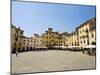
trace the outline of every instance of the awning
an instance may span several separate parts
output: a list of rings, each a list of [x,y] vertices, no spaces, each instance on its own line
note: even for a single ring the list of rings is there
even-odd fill
[[[86,48],[96,48],[96,45],[87,45]]]

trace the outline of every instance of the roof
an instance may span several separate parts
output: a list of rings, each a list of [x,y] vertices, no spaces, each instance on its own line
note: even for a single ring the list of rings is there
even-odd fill
[[[77,29],[80,28],[84,26],[91,21],[96,20],[96,17],[92,17],[94,18],[90,19],[87,21],[83,23],[79,26],[75,29]]]
[[[16,27],[12,24],[11,23],[11,28],[14,28],[23,32],[25,31],[21,29],[20,28],[19,26],[18,28]]]

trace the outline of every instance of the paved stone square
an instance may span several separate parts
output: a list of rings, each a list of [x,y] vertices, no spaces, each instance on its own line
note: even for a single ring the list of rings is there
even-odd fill
[[[18,54],[18,56],[17,58],[15,54],[12,54],[12,72],[13,74],[20,73],[25,73],[34,72],[38,72],[53,71],[58,71],[67,70],[71,70],[86,69],[95,69],[95,56],[90,56],[86,54],[82,54],[82,52],[76,52],[68,51],[54,50],[51,50],[47,51],[37,51],[23,52]]]

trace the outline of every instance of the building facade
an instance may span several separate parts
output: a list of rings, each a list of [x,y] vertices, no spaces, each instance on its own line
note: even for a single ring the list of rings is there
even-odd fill
[[[17,28],[13,25],[11,25],[11,42],[12,52],[21,51],[23,46],[23,42],[22,39],[24,31],[19,28],[21,27]]]
[[[46,48],[58,46],[58,47],[63,46],[67,47],[70,46],[81,46],[79,47],[84,48],[88,45],[96,45],[96,18],[93,18],[89,20],[77,27],[74,32],[70,33],[65,32],[61,33],[53,31],[53,29],[52,28],[48,28],[47,32],[46,30],[42,35],[34,34],[33,33],[32,37],[27,37],[23,35],[24,31],[19,28],[21,27],[17,28],[16,27],[12,25],[11,28],[11,38],[12,50],[14,51],[18,50],[19,51],[26,50],[24,51],[29,50],[33,50],[37,48],[44,48],[44,47]]]
[[[89,44],[92,45],[96,45],[96,19],[95,18],[90,21],[90,26],[89,37],[90,41],[89,39]]]
[[[78,39],[79,43],[78,41],[79,45],[79,46],[86,47],[84,46],[90,45],[91,40],[95,39],[94,40],[95,43],[96,41],[95,42],[96,36],[95,38],[96,30],[95,32],[96,28],[95,25],[96,27],[96,19],[94,18],[92,19],[91,19],[88,21],[84,23],[77,28],[78,30]],[[92,38],[91,36],[93,33],[94,37]]]
[[[59,46],[68,46],[68,42],[69,44],[68,39],[69,33],[65,32],[59,34],[62,34],[58,36],[62,36],[61,37],[62,42],[58,43],[62,45]]]
[[[44,31],[46,32],[42,34],[42,42],[45,46],[50,47],[54,47],[57,46],[55,47],[67,46],[69,44],[68,40],[68,36],[69,34],[67,32],[61,33],[53,31],[53,29],[52,28],[48,28],[48,31]]]
[[[58,32],[54,32],[52,28],[48,28],[48,31],[44,31],[46,32],[42,34],[41,39],[42,37],[42,42],[45,46],[50,47],[56,46],[59,45],[59,40],[60,40]]]
[[[77,30],[73,32],[72,37],[72,46],[78,46],[78,31]]]
[[[32,38],[33,42],[33,47],[34,49],[39,48],[45,45],[42,44],[42,40],[41,36],[40,36],[37,34],[33,34]]]
[[[23,51],[29,51],[33,49],[33,41],[31,37],[25,37],[24,35],[23,40]]]

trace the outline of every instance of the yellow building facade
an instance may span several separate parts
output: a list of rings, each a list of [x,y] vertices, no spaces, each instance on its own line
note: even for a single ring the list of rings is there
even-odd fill
[[[96,30],[94,29],[90,31],[89,35],[90,37],[89,36],[90,41],[89,39],[89,44],[92,45],[96,44]]]
[[[68,41],[66,37],[68,36],[68,33],[66,32],[62,33],[56,32],[54,32],[52,28],[48,28],[48,31],[44,31],[46,32],[42,34],[42,43],[49,47],[51,47],[58,46],[58,47],[62,46],[66,46],[68,43]]]
[[[31,38],[23,37],[23,35],[24,31],[19,28],[16,28],[16,27],[12,25],[11,28],[11,38],[12,50],[14,51],[18,50],[19,51],[30,48],[32,48],[32,49],[44,46],[49,47],[60,46],[58,47],[63,46],[67,47],[70,46],[79,46],[83,48],[84,48],[88,45],[91,45],[96,44],[96,18],[93,18],[89,20],[77,27],[74,32],[70,33],[65,32],[61,33],[53,31],[53,29],[51,28],[47,28],[49,29],[42,34],[43,35],[34,34]]]
[[[12,50],[14,53],[17,49],[17,51],[21,51],[23,47],[23,43],[22,39],[24,31],[19,28],[21,27],[17,28],[13,25],[11,25],[11,44]]]
[[[78,31],[77,30],[73,32],[72,39],[72,45],[74,46],[78,46]]]
[[[96,19],[95,18],[90,21],[90,25],[89,38],[89,44],[91,45],[95,44],[93,45],[96,45]]]
[[[82,24],[78,27],[75,29],[75,31],[66,36],[65,43],[66,41],[66,45],[64,46],[68,46],[75,47],[75,46],[79,48],[86,48],[86,46],[94,44],[96,44],[96,18],[93,18],[89,20]]]
[[[46,32],[42,34],[41,39],[42,37],[42,42],[44,45],[49,47],[58,45],[60,40],[58,32],[54,32],[52,28],[48,28],[48,31],[44,31]]]
[[[92,39],[91,34],[93,33],[94,35],[94,37],[96,32],[94,27],[94,30],[91,30],[91,26],[92,27],[96,25],[95,22],[96,24],[96,19],[94,18],[92,19],[91,19],[88,21],[84,23],[77,28],[78,30],[78,39],[79,43],[78,41],[80,47],[81,45],[83,48],[88,45],[90,45],[91,39]],[[96,37],[93,38],[97,39],[96,38]],[[95,42],[96,42],[96,41],[95,40]]]
[[[32,38],[33,42],[33,48],[39,48],[45,45],[42,44],[42,40],[41,36],[40,36],[37,34],[33,34]]]

